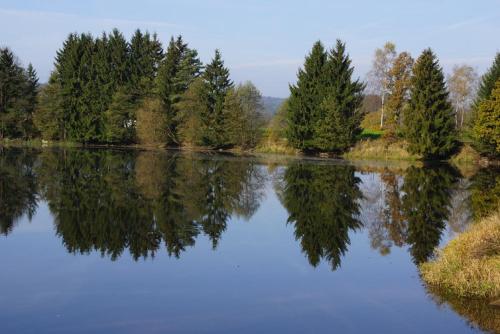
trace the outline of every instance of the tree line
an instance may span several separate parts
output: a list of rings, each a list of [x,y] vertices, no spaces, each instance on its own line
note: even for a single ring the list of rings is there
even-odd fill
[[[216,50],[213,59],[209,64],[203,65],[196,50],[189,47],[182,37],[172,38],[165,51],[156,34],[136,30],[129,41],[115,28],[111,33],[105,33],[96,38],[89,34],[70,34],[56,54],[54,69],[47,84],[39,91],[36,109],[29,112],[35,127],[29,135],[18,132],[9,132],[7,136],[27,138],[38,135],[47,140],[59,140],[85,143],[193,145],[201,145],[215,148],[236,146],[253,147],[258,140],[262,119],[261,94],[253,84],[249,82],[235,86],[230,77],[230,71],[224,64],[220,51]],[[14,127],[20,120],[10,118],[4,121]],[[17,66],[2,63],[2,70]],[[2,82],[13,83],[12,79],[2,77]],[[8,97],[15,100],[15,95],[7,91]],[[1,107],[2,116],[5,108]]]
[[[482,78],[477,94],[474,87],[475,73],[473,69],[465,65],[454,67],[452,75],[446,79],[436,55],[429,47],[415,61],[408,51],[397,54],[394,43],[387,43],[384,48],[376,50],[372,68],[368,77],[369,90],[381,99],[380,127],[384,132],[384,136],[390,140],[403,139],[407,141],[410,152],[421,155],[423,159],[444,159],[454,153],[464,136],[471,140],[475,148],[486,155],[499,157],[500,150],[500,52],[496,57],[494,64]],[[319,40],[313,46],[297,76],[297,83],[290,86],[290,97],[271,125],[273,131],[285,136],[289,144],[298,149],[341,153],[352,147],[359,138],[361,121],[365,118],[363,105],[365,84],[352,77],[353,68],[344,43],[340,41],[328,52]],[[465,114],[468,108],[473,110],[470,120],[465,127]]]
[[[441,159],[449,157],[463,141],[470,141],[480,153],[498,158],[500,150],[499,102],[500,98],[500,52],[477,86],[477,76],[471,67],[464,65],[455,67],[452,74],[446,78],[435,53],[427,48],[415,61],[409,52],[397,52],[393,42],[376,51],[367,83],[353,77],[354,70],[344,42],[339,41],[328,51],[320,41],[316,42],[298,72],[296,84],[290,85],[290,96],[273,120],[265,125],[262,113],[261,94],[251,82],[234,85],[219,49],[208,64],[201,63],[196,50],[190,47],[181,36],[171,38],[165,50],[157,35],[136,30],[129,42],[117,29],[96,38],[89,34],[70,34],[56,54],[54,69],[47,84],[39,88],[36,72],[31,65],[26,69],[22,68],[9,48],[0,49],[0,137],[31,139],[38,136],[44,139],[104,144],[161,144],[173,146],[200,146],[212,148],[254,148],[261,140],[263,127],[268,127],[272,137],[286,138],[286,144],[302,151],[343,153],[361,138],[361,122],[365,116],[367,91],[380,98],[380,128],[390,140],[405,139],[410,151],[427,159]]]
[[[17,137],[30,138],[34,136],[35,132],[33,121],[33,114],[35,110],[37,93],[39,88],[37,74],[32,65],[30,63],[27,68],[23,68],[19,63],[11,50],[7,48],[0,48],[0,139],[7,137],[13,138]]]

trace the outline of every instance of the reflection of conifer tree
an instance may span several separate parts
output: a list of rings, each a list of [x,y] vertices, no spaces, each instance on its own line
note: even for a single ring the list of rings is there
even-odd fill
[[[408,223],[408,236],[407,241],[410,246],[410,252],[414,260],[417,264],[427,260],[433,255],[433,251],[438,245],[449,214],[451,195],[452,189],[457,179],[457,172],[449,166],[438,166],[433,168],[422,168],[410,167],[407,171],[402,189],[405,194],[402,201],[403,210]]]
[[[296,239],[300,240],[303,251],[307,254],[309,262],[316,267],[323,258],[330,263],[333,270],[338,267],[350,241],[349,231],[362,227],[358,219],[359,209],[358,200],[362,197],[358,185],[360,180],[356,177],[352,166],[340,166],[305,164],[297,163],[288,167],[284,175],[285,187],[283,195],[283,203],[289,213],[288,223],[294,224]]]
[[[34,152],[30,151],[15,149],[6,149],[0,148],[0,233],[7,235],[11,232],[19,218],[26,214],[30,221],[36,210],[37,206],[37,192],[36,179],[33,167],[36,156]]]
[[[88,253],[94,249],[115,259],[127,248],[135,259],[154,254],[159,247],[160,237],[156,230],[151,210],[135,189],[133,169],[133,153],[102,151],[76,151],[58,151],[56,159],[48,159],[44,162],[56,163],[56,165],[42,164],[41,174],[46,173],[51,175],[43,178],[52,183],[44,186],[51,211],[54,214],[57,234],[63,238],[63,242],[70,252]],[[58,191],[51,191],[50,187],[55,187]]]
[[[201,229],[211,240],[214,248],[216,248],[221,236],[226,229],[228,220],[231,215],[237,214],[248,219],[258,208],[264,183],[259,170],[252,160],[234,159],[230,157],[218,158],[194,157],[193,159],[183,159],[178,170],[182,171],[179,186],[179,192],[183,197],[187,206],[186,210],[189,217],[198,223]]]
[[[38,170],[42,194],[47,201],[55,219],[56,231],[70,252],[88,253],[95,250],[116,260],[127,248],[135,259],[142,257],[154,256],[163,241],[169,255],[178,257],[188,246],[193,246],[200,231],[208,235],[215,247],[225,229],[229,217],[236,211],[246,213],[245,208],[239,208],[242,191],[247,188],[259,193],[260,187],[246,184],[255,180],[254,165],[248,160],[194,159],[162,152],[109,151],[99,150],[57,150],[44,152]],[[259,206],[257,201],[251,208]],[[249,194],[253,199],[259,196]]]
[[[188,216],[185,204],[185,200],[179,192],[180,174],[178,167],[178,157],[174,155],[170,156],[162,152],[143,152],[138,157],[136,163],[136,177],[139,188],[144,195],[151,203],[155,221],[165,243],[168,254],[178,257],[186,248],[195,244],[195,239],[199,232],[197,226]]]
[[[471,184],[469,188],[470,192],[470,203],[473,217],[476,219],[487,216],[490,213],[497,208],[500,201],[500,168],[491,167],[480,169],[471,179]]]

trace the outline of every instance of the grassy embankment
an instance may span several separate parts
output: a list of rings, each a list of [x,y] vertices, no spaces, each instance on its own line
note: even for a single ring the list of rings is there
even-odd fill
[[[493,301],[500,299],[500,206],[496,212],[471,225],[468,230],[459,235],[440,251],[435,259],[419,266],[424,281],[433,289],[437,289],[452,296],[472,298],[487,298]]]

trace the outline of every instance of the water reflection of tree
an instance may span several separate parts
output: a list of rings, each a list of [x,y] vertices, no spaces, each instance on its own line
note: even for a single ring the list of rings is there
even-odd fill
[[[402,177],[386,168],[380,173],[380,187],[381,191],[378,195],[383,201],[376,215],[371,217],[369,225],[369,234],[372,248],[379,250],[383,256],[389,253],[393,245],[400,247],[406,243],[407,235],[407,223],[403,213],[401,198],[402,194]]]
[[[407,220],[408,224],[408,234],[407,241],[410,246],[410,252],[415,263],[420,263],[429,259],[433,254],[434,249],[438,246],[449,215],[451,195],[453,188],[458,176],[457,171],[448,166],[443,165],[431,168],[422,168],[410,167],[407,171],[402,189],[404,193],[402,200],[403,213]]]
[[[474,218],[476,219],[487,216],[490,213],[497,208],[500,201],[500,168],[498,167],[482,168],[472,177],[469,189],[470,193],[470,200],[471,208]]]
[[[237,213],[249,218],[258,207],[260,187],[264,184],[258,182],[256,164],[249,160],[227,160],[187,158],[160,152],[61,150],[45,153],[40,168],[40,178],[44,195],[55,218],[56,230],[69,251],[85,253],[96,250],[115,259],[128,249],[134,258],[154,256],[163,241],[169,254],[177,257],[188,247],[193,245],[200,232],[207,234],[215,247],[226,228],[228,218]],[[241,201],[242,193],[250,189],[256,193],[249,195],[253,202]]]
[[[288,167],[284,174],[283,183],[284,187],[282,201],[289,214],[288,223],[294,224],[296,240],[300,240],[302,248],[313,266],[317,266],[322,258],[330,262],[332,269],[338,268],[341,262],[341,257],[346,252],[349,241],[349,231],[360,228],[362,223],[358,220],[359,208],[358,200],[362,197],[358,184],[361,180],[356,177],[353,166],[327,165],[296,163]]]
[[[36,158],[36,153],[31,150],[9,149],[2,149],[0,146],[0,233],[7,235],[12,231],[16,223],[25,214],[30,221],[37,208],[37,193],[36,176],[34,172],[34,165]]]
[[[463,189],[459,189],[457,182],[459,173],[449,165],[441,165],[437,166],[428,166],[423,168],[409,167],[402,177],[387,169],[380,174],[380,185],[381,191],[376,197],[381,198],[383,202],[378,210],[376,217],[370,216],[369,231],[372,248],[377,249],[384,255],[389,253],[392,246],[402,247],[406,244],[410,245],[410,252],[415,262],[419,263],[426,260],[432,255],[434,248],[438,245],[447,222],[450,217],[450,211],[453,197],[463,197]]]

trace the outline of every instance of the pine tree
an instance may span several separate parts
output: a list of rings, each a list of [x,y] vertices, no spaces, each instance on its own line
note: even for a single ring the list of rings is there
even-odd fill
[[[308,149],[312,148],[311,142],[313,138],[314,127],[317,121],[319,109],[324,97],[323,93],[324,87],[324,67],[327,59],[327,55],[321,42],[317,41],[313,46],[312,50],[306,58],[303,69],[299,69],[297,77],[298,79],[296,84],[290,86],[290,92],[289,107],[287,115],[288,124],[287,137],[290,144],[294,147],[300,149]]]
[[[136,30],[130,42],[130,70],[131,74],[130,81],[131,87],[135,87],[138,98],[143,98],[152,94],[155,80],[158,68],[163,58],[163,51],[160,43],[155,33],[152,38],[148,32],[143,34],[140,30]]]
[[[26,70],[21,66],[13,52],[9,48],[0,49],[0,138],[6,137],[17,138],[32,138],[35,134],[35,129],[33,123],[33,113],[35,109],[38,90],[38,80],[36,72],[30,63]]]
[[[157,82],[156,81],[158,95],[163,102],[165,110],[168,135],[167,144],[179,144],[177,129],[178,125],[178,112],[176,105],[179,101],[182,95],[188,88],[194,79],[200,75],[201,63],[195,50],[188,48],[188,44],[183,41],[182,36],[178,36],[177,39],[171,38],[165,57],[162,62],[158,71]]]
[[[103,120],[105,128],[103,135],[103,141],[110,143],[132,143],[135,138],[135,111],[137,107],[137,103],[127,87],[121,87],[113,94],[111,102],[108,108],[103,115]]]
[[[495,87],[496,82],[500,79],[500,52],[498,52],[491,67],[488,70],[482,77],[477,94],[475,104],[477,108],[481,102],[490,98],[492,92]]]
[[[21,126],[23,134],[25,138],[32,138],[35,134],[35,129],[33,121],[33,117],[35,110],[37,102],[37,97],[39,86],[39,80],[36,71],[30,62],[26,70],[26,79],[24,96],[23,97],[25,101],[25,107],[23,111]]]
[[[19,122],[22,105],[24,102],[24,97],[26,86],[26,76],[23,69],[19,64],[13,52],[9,48],[0,49],[0,139],[4,137],[17,137],[20,133]]]
[[[110,73],[114,88],[121,87],[128,83],[130,79],[129,60],[129,46],[124,36],[115,28],[108,37],[109,39],[108,43],[110,62],[111,62],[110,67],[112,68],[112,72]]]
[[[475,146],[483,154],[494,157],[500,157],[500,77],[496,83],[496,88],[491,93],[490,97],[480,102],[477,108],[476,115],[476,120],[472,132],[472,136],[475,142]]]
[[[206,105],[206,109],[204,114],[200,115],[203,126],[202,130],[203,134],[203,141],[205,145],[216,147],[220,147],[226,145],[226,135],[224,127],[224,113],[223,111],[225,98],[228,91],[233,87],[233,83],[230,79],[230,75],[229,70],[224,65],[220,51],[216,49],[215,55],[211,63],[206,66],[206,69],[202,77],[204,82],[204,93],[203,100]]]
[[[448,99],[448,92],[446,87],[442,70],[435,55],[431,49],[426,49],[418,59],[414,65],[413,72],[410,103],[404,118],[405,128],[405,135],[409,143],[409,150],[413,153],[420,154],[425,159],[446,158],[451,153],[455,146],[455,135],[453,109]]]
[[[172,37],[169,44],[164,58],[159,69],[156,84],[158,94],[164,106],[166,119],[166,124],[168,133],[167,144],[172,144],[177,142],[177,132],[176,115],[177,113],[174,106],[176,97],[180,92],[177,91],[174,83],[174,79],[177,74],[184,50],[188,46],[182,42],[182,38],[180,35],[176,40]]]
[[[331,151],[342,152],[354,144],[357,136],[361,132],[360,125],[363,116],[361,109],[364,86],[359,80],[353,80],[352,76],[354,69],[351,65],[351,61],[345,50],[345,44],[338,39],[335,48],[329,52],[327,61],[324,67],[325,85],[323,92],[324,99],[319,107],[319,114],[314,125],[314,129],[312,142],[314,148],[324,151]]]
[[[82,94],[82,83],[79,76],[80,72],[80,64],[83,51],[82,48],[80,38],[77,34],[71,33],[63,44],[62,48],[57,51],[55,62],[54,80],[57,81],[60,87],[60,92],[62,103],[62,108],[64,111],[62,121],[64,128],[61,139],[65,140],[69,139],[73,140],[77,139],[76,129],[79,129],[79,113],[78,108],[79,100]]]

